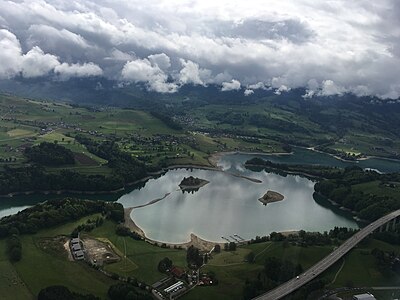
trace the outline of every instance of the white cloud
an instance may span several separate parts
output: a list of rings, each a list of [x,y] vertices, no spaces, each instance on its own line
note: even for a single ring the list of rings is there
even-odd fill
[[[164,53],[159,53],[161,54],[157,54],[149,55],[148,57],[149,61],[154,65],[156,65],[161,69],[165,71],[169,68],[171,67],[171,62],[169,56],[168,56]]]
[[[173,83],[167,82],[168,76],[160,68],[157,64],[151,63],[149,59],[145,58],[146,59],[138,59],[127,62],[123,68],[121,73],[122,79],[131,82],[136,82],[134,83],[142,82],[147,84],[150,90],[162,93],[172,93],[177,91],[177,85]]]
[[[245,97],[246,96],[249,96],[253,94],[254,94],[254,90],[250,89],[246,89],[244,92]]]
[[[21,59],[22,63],[21,68],[22,76],[28,78],[34,77],[38,77],[46,75],[56,67],[60,64],[57,57],[53,55],[49,54],[45,54],[40,48],[35,46],[25,55],[23,55]]]
[[[23,55],[38,46],[45,54],[53,55],[61,63],[66,63],[70,66],[77,63],[92,62],[104,71],[104,75],[112,78],[123,69],[127,61],[148,60],[152,67],[157,66],[168,79],[156,81],[171,91],[176,91],[181,84],[221,84],[235,79],[251,90],[272,86],[278,93],[302,86],[307,89],[307,95],[331,95],[350,92],[359,95],[368,95],[394,99],[400,96],[400,42],[399,38],[400,18],[400,5],[398,0],[364,1],[353,1],[339,0],[332,2],[308,0],[291,1],[255,0],[250,3],[238,0],[233,6],[230,0],[211,1],[203,0],[184,1],[174,0],[150,0],[146,1],[106,0],[69,1],[65,0],[36,0],[0,1],[0,24],[12,37],[0,34],[0,77],[7,78],[20,75]],[[309,80],[314,80],[318,87],[314,88],[309,87]],[[173,78],[175,83],[168,82]]]
[[[280,86],[276,89],[274,93],[277,95],[281,95],[283,92],[287,92],[291,90],[292,89],[286,86],[287,85],[282,85]]]
[[[21,63],[20,59],[21,55],[21,49],[20,44],[15,35],[4,29],[0,29],[0,34],[0,78],[9,78],[13,77],[19,73],[21,67]]]
[[[91,62],[90,63],[78,64],[71,64],[63,63],[59,65],[54,68],[54,72],[59,75],[60,75],[61,79],[68,79],[72,77],[82,77],[101,76],[103,73],[102,69],[97,65]]]
[[[326,80],[324,81],[323,81],[321,90],[319,91],[319,95],[326,96],[338,95],[342,95],[346,90],[342,87],[337,85],[334,81],[330,80]]]
[[[207,82],[211,82],[211,75],[212,77],[211,71],[206,69],[200,68],[198,64],[188,60],[181,59],[180,61],[183,67],[180,71],[179,74],[179,82],[182,84],[188,84],[201,85],[205,86]]]
[[[258,82],[258,83],[248,85],[248,87],[247,85],[248,89],[254,90],[259,89],[267,90],[270,88],[268,87],[262,82]]]
[[[53,72],[59,75],[61,79],[67,79],[71,77],[80,77],[99,76],[103,74],[102,69],[97,65],[93,63],[76,64],[60,63],[59,58],[53,54],[45,53],[40,47],[35,46],[23,55],[20,43],[14,34],[3,28],[0,32],[0,78],[11,78],[20,75],[26,78],[31,78],[45,76]]]
[[[237,80],[233,79],[229,82],[223,82],[222,85],[221,91],[226,91],[239,90],[241,87],[241,83]]]

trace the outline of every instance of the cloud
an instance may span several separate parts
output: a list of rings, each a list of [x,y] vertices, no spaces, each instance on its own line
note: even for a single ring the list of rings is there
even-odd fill
[[[159,67],[160,69],[165,70],[166,70],[171,67],[171,62],[169,57],[164,53],[159,53],[161,54],[157,54],[149,55],[148,58],[151,63]]]
[[[55,56],[62,66],[65,62],[69,67],[58,67],[72,76],[92,73],[101,74],[108,78],[125,80],[121,74],[128,72],[126,62],[147,60],[154,72],[156,81],[146,81],[149,89],[173,92],[184,84],[210,85],[215,84],[223,86],[235,79],[250,90],[259,83],[263,83],[265,88],[271,87],[278,93],[300,87],[307,88],[306,96],[351,93],[358,95],[395,99],[400,96],[400,44],[398,28],[400,28],[400,5],[397,0],[365,1],[353,1],[339,0],[332,2],[307,0],[291,1],[254,0],[251,5],[240,0],[233,5],[228,0],[210,1],[204,0],[182,1],[96,0],[78,1],[56,0],[36,0],[0,1],[0,57],[1,61],[0,74],[1,78],[11,78],[15,76],[36,76],[32,69],[22,74],[23,56],[34,50],[30,55],[37,54],[38,74],[45,72],[49,67],[45,59],[39,60],[45,55]],[[309,88],[309,81],[314,80],[318,87]],[[99,67],[94,69],[90,62]]]
[[[4,29],[3,28],[0,32],[0,78],[11,78],[18,74],[21,67],[21,63],[20,59],[21,55],[21,50],[19,42],[15,35]]]
[[[254,94],[254,90],[250,89],[246,89],[244,92],[245,97],[246,96],[249,96],[253,94]]]
[[[26,78],[38,77],[46,75],[56,67],[60,64],[57,57],[53,55],[49,54],[45,54],[40,48],[35,46],[25,55],[23,55],[21,60],[22,62],[21,68],[22,76]]]
[[[103,74],[102,69],[97,65],[93,63],[76,64],[60,63],[59,59],[57,56],[44,52],[40,47],[35,46],[25,54],[23,54],[20,43],[14,34],[3,28],[0,32],[0,78],[10,78],[21,75],[22,77],[29,78],[39,77],[48,75],[53,72],[58,75],[62,79],[68,79],[71,77],[80,77],[99,76]]]
[[[206,83],[211,81],[211,77],[212,77],[211,71],[206,69],[200,68],[198,64],[188,60],[181,59],[180,61],[183,67],[180,71],[179,74],[179,82],[182,84],[188,84],[201,85],[206,86]]]
[[[54,68],[54,72],[57,74],[64,80],[68,79],[72,77],[82,77],[101,76],[103,73],[102,69],[97,65],[91,62],[90,63],[78,64],[71,64],[63,63],[59,65]]]
[[[160,67],[156,63],[152,62],[147,58],[144,59],[138,59],[127,62],[123,68],[121,74],[123,80],[131,82],[140,83],[138,82],[146,83],[149,89],[149,90],[158,92],[163,93],[172,93],[177,91],[177,84],[168,82],[168,77]]]
[[[241,87],[241,83],[237,80],[233,79],[229,82],[223,82],[222,85],[221,91],[226,91],[239,90]]]

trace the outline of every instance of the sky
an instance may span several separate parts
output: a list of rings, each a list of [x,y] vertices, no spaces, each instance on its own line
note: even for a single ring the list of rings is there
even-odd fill
[[[304,97],[340,95],[352,93],[358,96],[374,96],[384,99],[396,99],[400,97],[400,0],[363,1],[333,0],[329,1],[315,0],[249,0],[245,1],[223,0],[98,0],[94,1],[54,0],[0,1],[0,80],[22,77],[61,81],[79,77],[105,77],[125,84],[142,83],[149,90],[164,93],[176,93],[185,84],[207,86],[215,83],[223,91],[241,90],[247,96],[259,89],[272,89],[277,95],[294,88],[305,88]]]

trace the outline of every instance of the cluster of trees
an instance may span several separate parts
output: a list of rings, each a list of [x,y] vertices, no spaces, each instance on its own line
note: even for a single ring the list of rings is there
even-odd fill
[[[71,198],[65,198],[63,199],[53,199],[26,209],[14,215],[3,217],[0,221],[0,238],[8,236],[12,234],[11,228],[16,228],[21,234],[26,233],[34,233],[41,229],[59,225],[71,221],[77,220],[85,216],[97,213],[101,213],[105,217],[117,222],[124,222],[124,214],[123,207],[120,203],[86,200]]]
[[[233,126],[239,126],[245,123],[256,126],[257,127],[274,129],[280,132],[282,131],[291,133],[296,132],[308,133],[308,130],[292,122],[287,121],[282,119],[274,118],[267,114],[250,114],[247,112],[240,113],[231,111],[225,112],[220,112],[210,111],[207,115],[207,119],[211,121],[216,121],[220,124],[229,124]]]
[[[16,262],[22,259],[22,245],[19,236],[19,231],[15,228],[11,228],[10,232],[10,236],[8,237],[7,244],[7,254],[11,262]]]
[[[400,245],[400,228],[398,224],[396,230],[397,231],[388,231],[378,232],[374,233],[374,238],[392,244],[396,245]]]
[[[264,271],[267,277],[273,281],[279,284],[287,281],[303,272],[303,267],[299,264],[295,264],[290,261],[274,257],[268,257],[264,264]]]
[[[203,256],[200,252],[199,249],[191,245],[187,250],[186,261],[187,259],[188,266],[195,266],[198,268],[202,266],[203,264]]]
[[[253,170],[253,166],[260,167],[267,170],[275,172],[280,170],[283,175],[285,172],[289,172],[301,174],[306,174],[311,175],[316,177],[327,178],[337,178],[343,174],[344,170],[339,168],[319,165],[311,165],[291,164],[287,164],[275,163],[269,160],[265,160],[261,158],[256,157],[246,161],[245,166]],[[290,148],[285,148],[288,150]]]
[[[137,290],[135,286],[129,283],[117,283],[117,284],[110,286],[109,290],[108,291],[108,295],[111,300],[151,300],[153,299],[150,294],[142,292]]]
[[[88,219],[86,222],[86,223],[78,225],[72,232],[71,235],[73,237],[77,237],[79,233],[80,232],[82,231],[89,232],[96,228],[101,226],[102,225],[104,221],[103,217],[98,217],[95,219]]]
[[[262,236],[264,237],[256,236],[254,240],[253,238],[247,243],[251,244],[260,243],[269,241],[280,242],[284,241],[286,242],[295,243],[296,245],[303,246],[325,245],[329,245],[349,238],[358,231],[355,229],[344,227],[335,227],[328,232],[326,231],[322,233],[318,232],[307,232],[301,229],[298,234],[283,235],[282,233],[277,232],[273,232],[268,236]]]
[[[268,160],[264,160],[260,158],[253,158],[245,162],[247,167],[256,170],[260,167],[274,171],[279,170],[284,174],[288,172],[307,174],[321,178],[325,178],[316,183],[314,188],[317,193],[339,204],[344,207],[357,212],[357,216],[361,219],[373,221],[394,210],[400,209],[400,201],[394,197],[386,195],[368,194],[353,188],[354,185],[371,182],[380,181],[382,185],[391,186],[391,182],[400,182],[400,173],[382,174],[369,170],[364,170],[356,166],[348,167],[344,169],[324,166],[297,165],[275,163]]]
[[[181,130],[183,129],[181,125],[168,115],[165,113],[164,113],[157,111],[152,111],[150,112],[152,116],[160,120],[166,125],[170,128],[176,130]]]
[[[116,231],[115,231],[117,235],[124,236],[128,236],[136,240],[143,240],[143,237],[137,233],[132,231],[127,227],[121,224],[118,224],[116,227]]]
[[[303,272],[303,267],[299,264],[295,264],[290,261],[274,257],[270,257],[265,260],[263,272],[259,273],[255,280],[246,280],[245,285],[243,289],[243,299],[251,299],[265,292],[290,279]]]
[[[100,300],[100,298],[90,294],[85,295],[70,291],[67,287],[59,285],[55,285],[57,286],[50,286],[43,289],[39,292],[37,300]]]
[[[230,111],[221,113],[220,112],[210,111],[207,115],[207,119],[211,121],[217,121],[220,123],[231,124],[229,125],[237,126],[242,125],[245,121],[245,119],[248,115],[248,113],[239,113]]]
[[[237,246],[235,242],[228,242],[230,243],[225,243],[224,246],[224,250],[227,251],[235,251],[237,247]]]
[[[400,257],[398,253],[384,251],[380,249],[376,248],[374,248],[371,252],[371,254],[375,257],[378,269],[380,270],[383,275],[387,277],[391,277],[394,273],[400,274]]]
[[[147,170],[145,164],[134,157],[130,154],[120,150],[119,145],[114,141],[105,141],[99,142],[88,138],[82,135],[76,135],[76,140],[87,147],[90,152],[108,161],[107,165],[113,169],[113,174],[109,177],[122,182],[122,185],[130,183],[143,178],[147,175]]]
[[[34,166],[16,167],[4,166],[3,170],[0,174],[0,194],[8,194],[14,192],[37,191],[51,191],[60,190],[83,191],[109,191],[116,190],[124,186],[123,178],[110,176],[106,177],[103,175],[84,175],[74,171],[68,170],[62,170],[58,173],[47,173],[44,167],[39,165],[32,165]]]
[[[316,192],[349,209],[357,212],[358,217],[365,220],[373,221],[394,210],[400,209],[400,201],[393,197],[374,194],[367,194],[359,190],[354,189],[353,186],[357,184],[376,181],[380,181],[384,184],[392,181],[396,181],[400,180],[400,173],[384,174],[380,174],[374,171],[364,170],[354,166],[345,169],[341,176],[336,177],[336,178],[323,180],[317,183],[314,188]]]
[[[55,143],[42,142],[38,145],[31,147],[26,148],[24,153],[27,158],[32,162],[48,166],[57,166],[70,164],[74,164],[75,162],[74,156],[72,151],[62,146]]]
[[[273,129],[278,131],[281,132],[286,132],[291,133],[296,132],[305,133],[309,134],[309,132],[306,128],[302,127],[297,124],[296,123],[284,120],[283,119],[273,118],[264,114],[252,114],[248,120],[249,124],[253,125],[257,127]]]
[[[166,257],[160,261],[158,265],[158,271],[162,273],[165,273],[172,268],[173,262],[167,257]]]

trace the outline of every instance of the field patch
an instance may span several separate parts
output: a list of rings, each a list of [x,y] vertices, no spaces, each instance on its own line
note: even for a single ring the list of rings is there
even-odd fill
[[[45,141],[50,142],[58,141],[60,143],[64,143],[73,142],[74,140],[73,138],[65,136],[64,134],[53,131],[52,131],[41,136],[40,138]]]
[[[33,135],[33,132],[29,130],[23,129],[14,129],[6,132],[9,137],[15,137],[13,138],[20,137],[25,137]]]
[[[21,299],[21,300],[28,299],[33,299],[32,295],[25,284],[21,279],[15,270],[13,265],[7,261],[0,261],[0,288],[1,294],[0,298],[4,300],[8,300]]]
[[[77,162],[82,165],[89,166],[97,166],[98,164],[98,162],[92,158],[83,153],[78,153],[74,152],[74,157]]]

